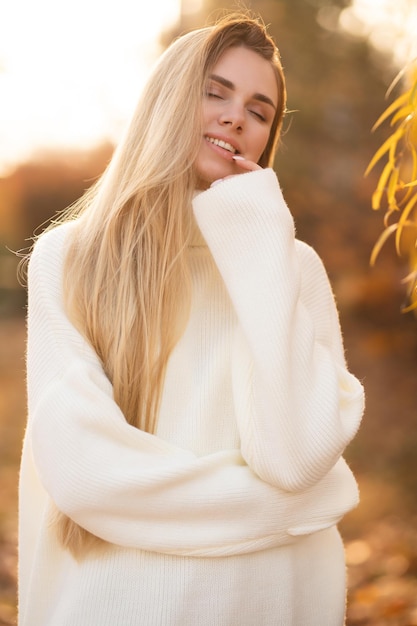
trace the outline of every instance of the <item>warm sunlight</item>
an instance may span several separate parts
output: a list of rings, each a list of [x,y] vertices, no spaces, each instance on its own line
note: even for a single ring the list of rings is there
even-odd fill
[[[158,34],[178,19],[180,0],[153,0],[149,2],[122,0],[103,2],[99,0],[72,0],[71,4],[51,0],[14,0],[0,4],[0,175],[39,149],[61,146],[76,147],[93,144],[104,139],[116,139],[134,105],[149,66],[159,53]]]
[[[341,12],[340,20],[342,27],[353,35],[366,36],[375,48],[390,55],[395,65],[401,67],[417,56],[417,5],[416,0],[352,0],[352,5]]]

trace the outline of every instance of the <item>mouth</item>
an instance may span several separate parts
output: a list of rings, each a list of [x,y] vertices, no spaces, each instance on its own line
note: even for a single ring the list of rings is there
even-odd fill
[[[208,142],[220,147],[234,155],[239,154],[239,151],[233,146],[229,143],[220,139],[214,138],[209,136],[205,136],[205,140]]]

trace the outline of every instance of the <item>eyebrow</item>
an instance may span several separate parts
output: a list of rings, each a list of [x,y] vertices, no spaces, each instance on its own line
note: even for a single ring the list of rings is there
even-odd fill
[[[221,84],[228,89],[234,91],[235,87],[234,83],[227,79],[218,75],[212,74],[208,77],[212,80]],[[272,100],[267,96],[261,93],[256,93],[251,97],[254,99],[272,106],[274,110],[276,110],[276,106]]]

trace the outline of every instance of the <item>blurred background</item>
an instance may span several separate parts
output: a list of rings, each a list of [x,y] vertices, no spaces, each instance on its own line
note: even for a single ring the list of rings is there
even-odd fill
[[[364,178],[367,163],[391,130],[383,126],[372,134],[372,125],[407,80],[407,72],[387,100],[387,90],[400,70],[417,56],[417,0],[251,0],[244,6],[263,16],[280,49],[288,83],[288,109],[282,145],[275,164],[288,203],[294,215],[299,237],[314,246],[326,265],[337,298],[350,368],[363,382],[368,400],[362,428],[346,455],[361,485],[361,504],[340,525],[346,544],[349,579],[348,625],[417,626],[417,317],[400,311],[407,294],[402,280],[408,272],[406,260],[399,258],[389,240],[372,268],[369,263],[372,249],[383,229],[383,213],[371,210],[371,197],[380,172],[377,168]],[[16,279],[19,256],[54,215],[80,196],[104,169],[132,111],[151,64],[173,38],[191,28],[205,25],[225,9],[238,9],[236,2],[208,0],[154,0],[149,3],[132,0],[73,0],[70,4],[48,0],[0,0],[0,539],[0,626],[16,623],[16,542],[18,465],[26,418],[24,359],[26,292]]]

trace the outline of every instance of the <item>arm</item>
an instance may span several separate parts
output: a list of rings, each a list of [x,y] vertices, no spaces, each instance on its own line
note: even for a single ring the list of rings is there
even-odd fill
[[[287,490],[301,490],[317,482],[333,467],[356,432],[363,412],[363,390],[359,382],[346,368],[337,314],[329,283],[321,262],[310,249],[296,241],[292,217],[285,203],[273,170],[260,170],[229,178],[196,197],[194,201],[194,211],[200,228],[213,254],[239,318],[240,333],[236,339],[236,354],[234,372],[236,408],[242,443],[242,454],[248,464],[263,480]]]
[[[245,463],[239,451],[226,450],[199,459],[192,453],[128,425],[112,396],[112,388],[95,353],[67,319],[62,303],[60,281],[63,236],[55,230],[39,240],[32,256],[29,269],[28,362],[29,421],[27,435],[43,487],[61,510],[92,533],[111,543],[167,553],[206,556],[219,556],[249,552],[290,542],[291,536],[308,521],[311,529],[324,528],[337,522],[357,501],[356,485],[348,469],[341,465],[311,489],[302,494],[289,494],[260,480]]]

